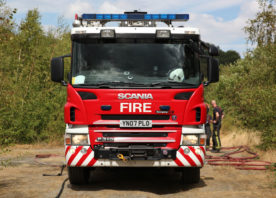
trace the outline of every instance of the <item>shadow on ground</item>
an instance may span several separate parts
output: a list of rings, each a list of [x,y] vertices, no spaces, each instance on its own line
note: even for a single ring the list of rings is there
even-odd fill
[[[90,177],[89,184],[84,186],[77,186],[68,184],[68,187],[76,191],[97,191],[104,190],[131,191],[140,191],[154,193],[158,195],[162,195],[185,191],[196,188],[200,188],[206,186],[205,182],[201,179],[199,183],[191,185],[183,184],[181,181],[181,174],[172,169],[141,168],[115,168],[105,169],[99,168],[90,172]]]

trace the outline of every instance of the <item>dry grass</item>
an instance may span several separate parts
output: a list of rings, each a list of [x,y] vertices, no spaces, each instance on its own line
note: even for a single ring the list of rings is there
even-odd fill
[[[221,137],[222,145],[225,146],[229,147],[232,146],[238,146],[245,145],[249,146],[254,147],[260,144],[261,142],[260,136],[260,132],[256,131],[252,131],[237,129],[230,131],[229,133],[229,131],[221,133]]]
[[[252,131],[239,129],[235,129],[235,130],[223,132],[221,133],[221,137],[222,145],[225,147],[239,146],[244,145],[248,146],[253,150],[259,154],[261,160],[267,161],[271,162],[276,163],[276,151],[271,149],[272,150],[263,151],[255,147],[261,144],[261,132],[256,131]]]

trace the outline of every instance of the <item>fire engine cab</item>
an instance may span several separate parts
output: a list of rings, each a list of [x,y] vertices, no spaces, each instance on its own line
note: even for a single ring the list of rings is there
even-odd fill
[[[134,11],[121,14],[88,14],[76,15],[71,32],[72,48],[71,54],[53,58],[51,62],[51,79],[67,87],[67,101],[64,108],[64,118],[66,125],[65,136],[65,157],[71,184],[85,184],[88,180],[90,171],[98,167],[168,167],[176,169],[182,173],[182,180],[186,183],[194,183],[200,180],[200,168],[204,167],[206,149],[204,124],[206,120],[206,107],[204,103],[204,86],[219,80],[219,63],[214,57],[218,55],[218,49],[214,46],[200,40],[199,29],[182,26],[176,26],[178,22],[188,21],[189,14],[149,14],[145,12]],[[71,58],[71,69],[68,75],[68,83],[64,79],[64,60],[67,57]]]

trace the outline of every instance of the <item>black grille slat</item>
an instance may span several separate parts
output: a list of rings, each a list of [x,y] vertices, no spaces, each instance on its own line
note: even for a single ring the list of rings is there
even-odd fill
[[[152,133],[146,132],[148,133],[139,132],[135,132],[127,133],[129,132],[117,133],[112,133],[104,132],[103,135],[103,137],[168,137],[168,133],[157,133],[159,132]]]
[[[168,120],[170,119],[170,115],[103,115],[101,116],[102,120]]]
[[[168,145],[165,143],[103,143],[103,146],[106,147],[124,147],[139,146],[137,145],[141,146],[145,146],[160,147],[165,147]]]
[[[70,109],[70,121],[75,121],[75,109],[76,108],[72,107]]]
[[[201,119],[201,109],[200,108],[196,108],[196,120],[198,123]]]

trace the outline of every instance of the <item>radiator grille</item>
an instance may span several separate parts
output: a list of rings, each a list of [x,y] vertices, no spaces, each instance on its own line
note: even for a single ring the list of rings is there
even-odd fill
[[[170,119],[170,115],[103,115],[101,116],[102,120],[168,120]]]
[[[165,147],[168,145],[165,143],[103,143],[104,147],[125,147],[140,146],[144,146],[159,147]]]
[[[142,133],[144,132],[139,133],[136,132],[132,133],[134,132],[128,133],[127,132],[121,133],[111,133],[105,132],[104,134],[103,132],[103,137],[168,137],[168,133]]]

